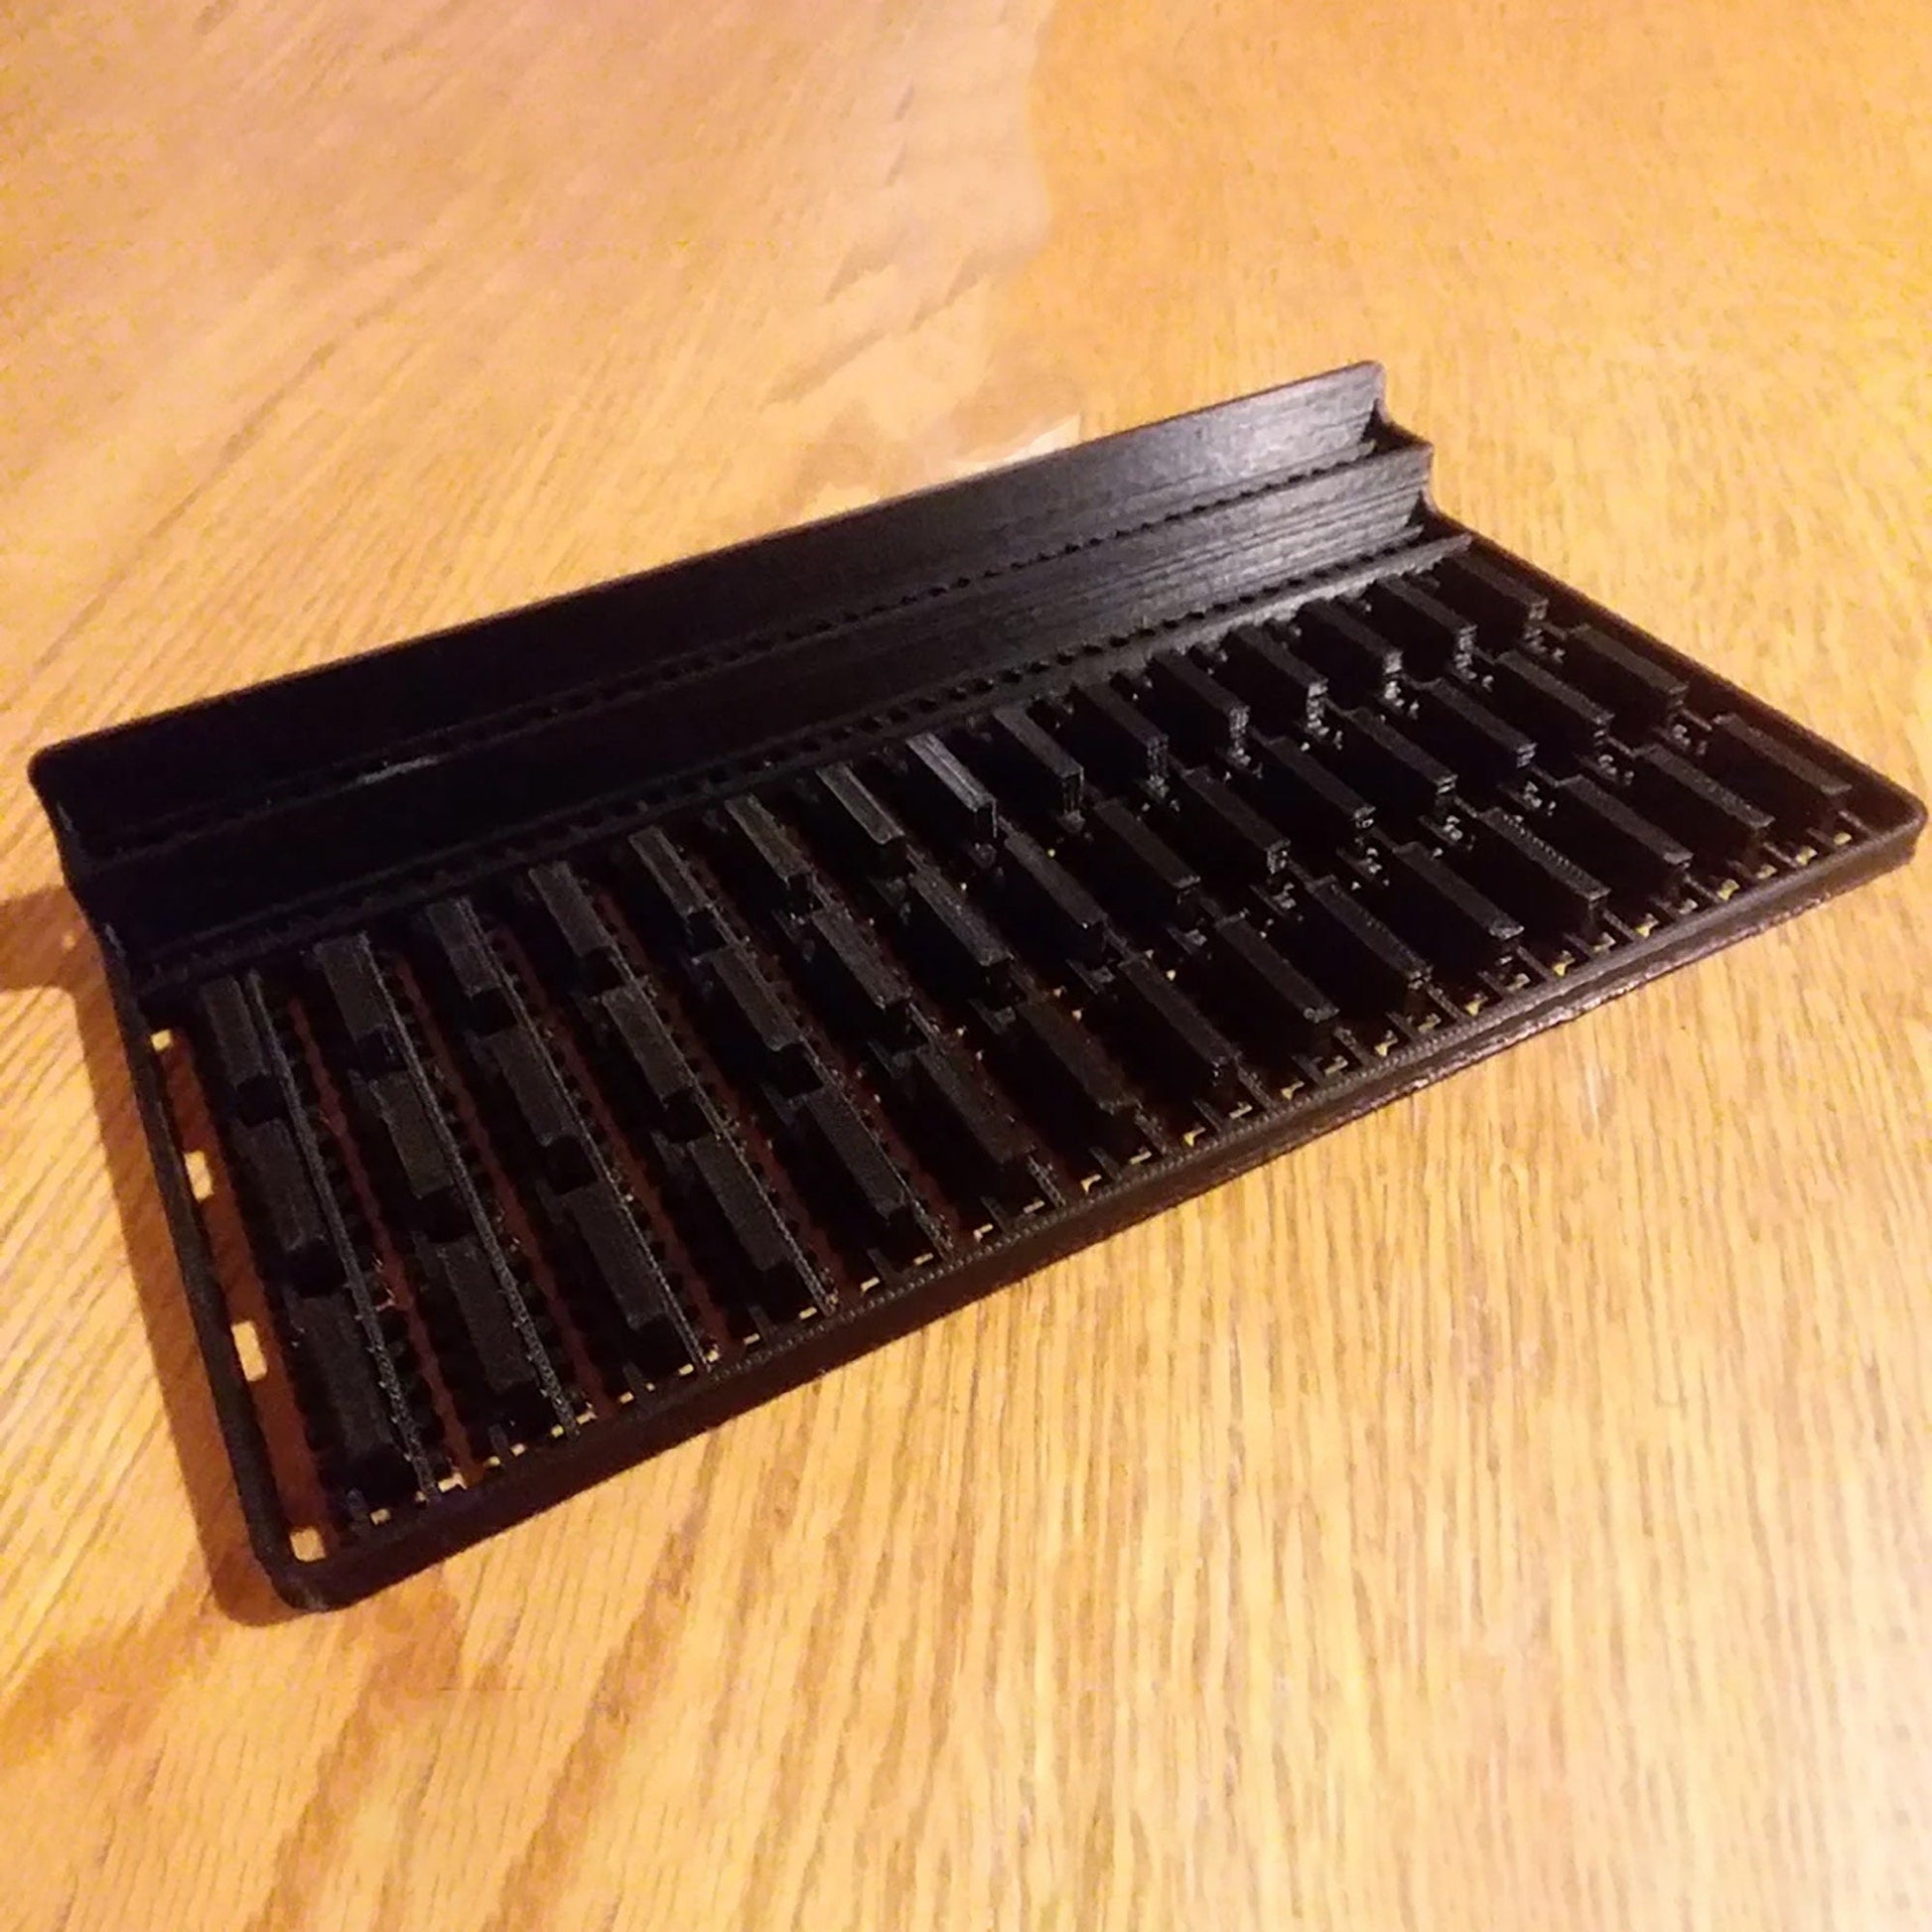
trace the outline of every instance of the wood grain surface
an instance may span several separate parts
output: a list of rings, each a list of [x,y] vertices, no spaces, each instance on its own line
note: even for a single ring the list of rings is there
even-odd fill
[[[489,0],[220,0],[193,9],[54,0],[7,9],[0,69],[0,642],[7,694],[0,868],[0,1925],[54,1927],[1898,1927],[1932,1924],[1931,869],[1924,863],[1351,1127],[336,1617],[281,1618],[246,1555],[92,954],[22,775],[29,751],[57,737],[1364,354],[1387,362],[1397,414],[1437,441],[1443,502],[1924,791],[1932,778],[1932,12],[1913,1],[1641,0],[1615,7],[740,0],[620,7]]]

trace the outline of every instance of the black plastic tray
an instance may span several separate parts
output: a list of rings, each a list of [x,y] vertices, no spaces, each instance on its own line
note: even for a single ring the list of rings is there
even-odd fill
[[[96,931],[252,1541],[277,1588],[302,1607],[344,1603],[1090,1240],[1907,857],[1923,812],[1876,773],[1434,510],[1427,446],[1386,420],[1378,369],[1360,366],[48,750],[33,765],[73,889]]]

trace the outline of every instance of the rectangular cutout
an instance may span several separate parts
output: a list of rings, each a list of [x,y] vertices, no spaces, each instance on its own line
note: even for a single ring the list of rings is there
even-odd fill
[[[252,1384],[263,1381],[268,1373],[268,1364],[257,1325],[252,1318],[243,1317],[231,1323],[231,1334],[244,1378]]]

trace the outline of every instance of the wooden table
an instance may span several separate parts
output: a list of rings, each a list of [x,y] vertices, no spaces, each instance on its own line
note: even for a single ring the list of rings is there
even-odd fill
[[[1650,0],[1613,9],[1222,6],[784,0],[621,9],[408,0],[142,9],[76,0],[16,13],[6,63],[0,629],[9,701],[0,812],[0,1792],[10,1927],[1901,1926],[1932,1920],[1928,866],[1864,891],[1325,1140],[337,1617],[281,1619],[246,1557],[91,952],[20,770],[53,738],[1365,354],[1387,362],[1397,414],[1438,441],[1444,503],[1924,790],[1932,777],[1926,515],[1932,492],[1932,12]]]

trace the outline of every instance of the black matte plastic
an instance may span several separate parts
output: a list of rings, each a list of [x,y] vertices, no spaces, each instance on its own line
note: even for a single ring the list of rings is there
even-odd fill
[[[1361,366],[49,750],[33,767],[75,893],[96,928],[249,1529],[276,1587],[305,1607],[347,1601],[1072,1248],[1908,856],[1923,813],[1875,773],[1434,509],[1427,447],[1387,422],[1378,370]],[[246,1228],[250,1279],[220,1280],[186,1162],[190,1115],[211,1122],[217,1188]],[[302,1425],[294,1453],[271,1443],[230,1326],[249,1308]]]

